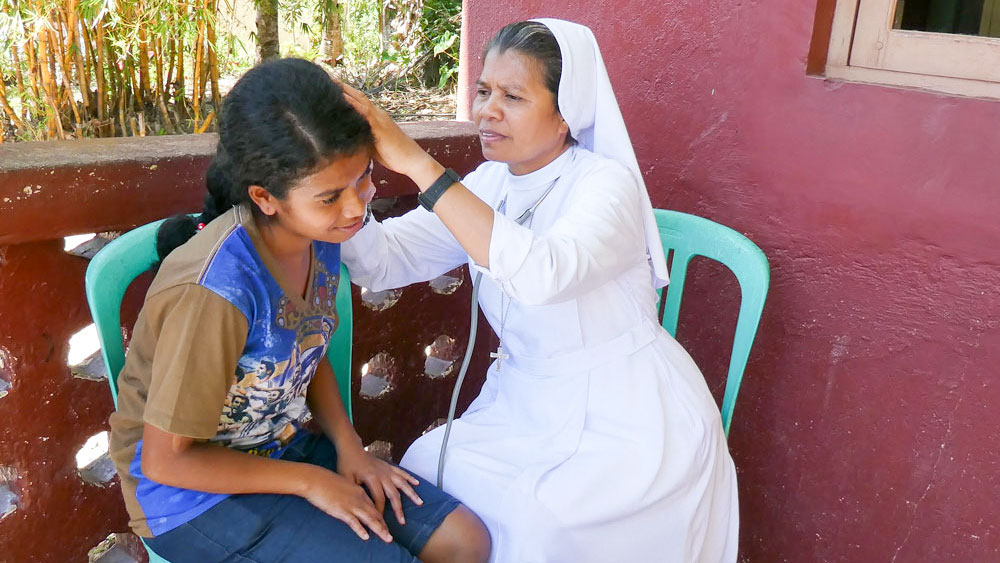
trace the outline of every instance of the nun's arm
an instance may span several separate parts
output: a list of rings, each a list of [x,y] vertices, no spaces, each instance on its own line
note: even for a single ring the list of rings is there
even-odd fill
[[[544,305],[576,298],[612,280],[624,270],[646,259],[641,197],[640,191],[631,173],[616,163],[606,161],[584,175],[572,187],[573,195],[555,223],[543,233],[534,232],[499,214],[494,223],[488,274],[501,285],[507,295],[518,302],[529,305]]]
[[[423,193],[444,174],[445,168],[426,152],[412,139],[406,135],[384,110],[376,106],[361,92],[345,84],[341,84],[347,101],[370,122],[375,139],[378,161],[390,170],[408,176]],[[453,182],[435,203],[433,211],[474,261],[483,266],[488,266],[490,244],[493,227],[493,210],[460,182]]]
[[[467,259],[465,252],[452,235],[432,213],[419,207],[401,216],[380,222],[372,220],[351,238],[341,244],[341,258],[350,270],[352,281],[358,285],[376,291],[402,287],[410,284],[429,280],[465,263]]]

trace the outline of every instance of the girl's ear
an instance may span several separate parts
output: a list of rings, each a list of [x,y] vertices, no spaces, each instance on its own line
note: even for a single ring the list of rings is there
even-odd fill
[[[252,201],[265,215],[272,216],[277,212],[277,205],[276,198],[260,185],[250,185],[248,188],[248,194]]]

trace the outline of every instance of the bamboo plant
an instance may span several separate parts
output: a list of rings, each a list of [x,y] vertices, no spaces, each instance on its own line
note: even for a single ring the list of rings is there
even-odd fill
[[[147,134],[204,131],[211,127],[211,117],[221,104],[216,31],[218,0],[0,0],[0,117],[21,139],[34,140],[116,136],[143,136]],[[211,109],[206,112],[206,94],[211,96]],[[185,53],[194,54],[188,62]]]

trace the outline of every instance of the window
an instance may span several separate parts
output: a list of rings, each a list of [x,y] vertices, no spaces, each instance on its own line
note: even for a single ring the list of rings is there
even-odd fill
[[[920,88],[956,94],[1000,99],[1000,0],[837,0],[827,60],[826,75],[832,78]]]

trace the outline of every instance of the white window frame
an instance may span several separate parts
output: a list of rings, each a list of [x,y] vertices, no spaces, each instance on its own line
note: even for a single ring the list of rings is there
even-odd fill
[[[826,67],[826,76],[830,78],[916,88],[966,96],[1000,99],[1000,38],[892,29],[898,0],[837,0]],[[996,20],[995,10],[999,7],[987,3],[988,13]]]

